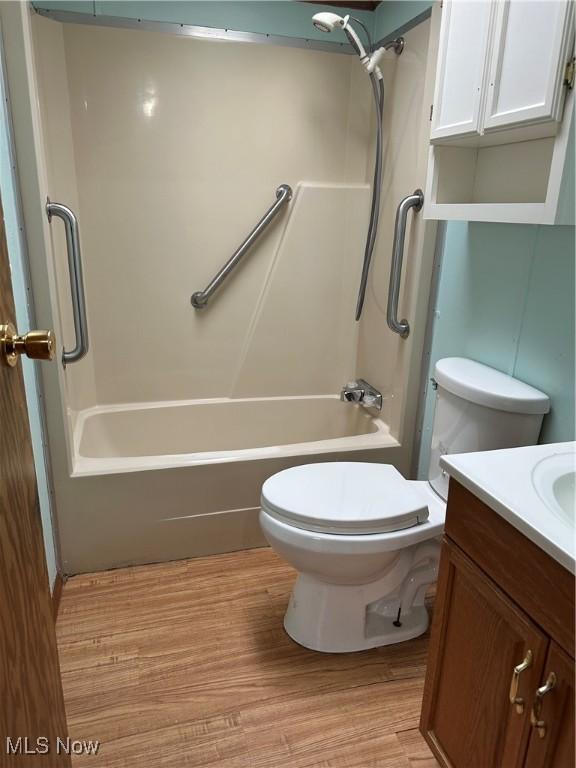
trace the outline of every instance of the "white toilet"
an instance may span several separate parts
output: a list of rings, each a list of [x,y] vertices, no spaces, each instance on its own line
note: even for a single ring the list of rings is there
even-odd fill
[[[436,580],[449,479],[438,463],[441,455],[536,444],[544,415],[549,409],[549,397],[532,387],[482,364],[463,358],[445,358],[436,364],[437,394],[428,481],[408,481],[391,465],[356,462],[333,462],[302,465],[279,472],[265,482],[262,489],[260,523],[270,546],[299,572],[284,620],[285,631],[298,643],[313,650],[328,652],[358,651],[414,638],[427,630],[429,618],[423,601],[427,587]]]

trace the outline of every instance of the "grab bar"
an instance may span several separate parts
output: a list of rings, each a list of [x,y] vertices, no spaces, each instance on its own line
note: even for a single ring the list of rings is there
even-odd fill
[[[406,197],[400,202],[396,214],[391,268],[388,299],[387,322],[389,328],[403,338],[407,338],[410,332],[410,327],[407,319],[397,320],[398,305],[406,228],[407,215],[410,208],[414,208],[415,212],[420,211],[423,205],[424,197],[422,190],[417,189],[414,193]]]
[[[78,222],[77,218],[73,211],[65,205],[51,202],[48,197],[46,207],[47,219],[50,223],[53,215],[64,221],[69,271],[75,335],[75,347],[69,351],[63,350],[62,359],[63,365],[79,361],[88,353],[89,345],[86,312]]]
[[[194,309],[201,309],[205,307],[211,297],[241,260],[245,254],[276,216],[284,205],[290,201],[292,196],[292,188],[286,184],[281,184],[276,191],[276,202],[272,205],[243,242],[215,276],[204,290],[195,292],[190,299]]]

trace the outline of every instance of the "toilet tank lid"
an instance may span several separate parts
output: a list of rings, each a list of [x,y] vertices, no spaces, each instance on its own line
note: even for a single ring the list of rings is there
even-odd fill
[[[439,386],[451,393],[473,403],[498,410],[529,415],[547,413],[550,408],[549,397],[535,388],[517,379],[478,362],[466,358],[452,357],[440,359],[436,364],[434,377]]]

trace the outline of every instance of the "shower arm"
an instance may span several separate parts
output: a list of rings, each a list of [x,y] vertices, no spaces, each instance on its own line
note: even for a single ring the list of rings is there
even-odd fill
[[[388,50],[393,50],[398,55],[400,55],[404,49],[405,42],[403,37],[398,37],[383,44],[374,50],[367,59],[367,61],[362,62],[370,75],[373,72],[377,73],[380,78],[382,77],[379,67],[380,60]]]

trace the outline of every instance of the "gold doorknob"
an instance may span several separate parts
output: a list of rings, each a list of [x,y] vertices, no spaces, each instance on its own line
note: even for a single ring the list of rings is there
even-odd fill
[[[0,324],[0,353],[3,363],[11,367],[15,366],[20,355],[24,354],[31,359],[52,360],[55,354],[56,342],[54,332],[50,330],[35,330],[21,336],[17,334],[15,327],[11,323],[6,324]]]

